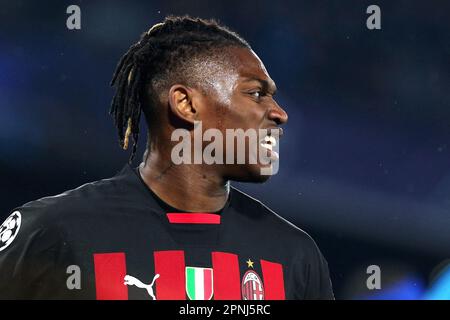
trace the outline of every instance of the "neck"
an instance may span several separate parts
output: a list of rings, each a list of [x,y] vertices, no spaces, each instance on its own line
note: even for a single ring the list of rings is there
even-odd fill
[[[151,150],[146,161],[140,164],[139,168],[141,176],[148,187],[162,200],[169,205],[183,211],[200,212],[213,212],[218,211],[223,208],[228,198],[229,192],[229,182],[225,180],[214,170],[214,166],[202,165],[184,165],[186,164],[177,165],[173,164],[170,157],[170,153],[162,153],[157,150]]]

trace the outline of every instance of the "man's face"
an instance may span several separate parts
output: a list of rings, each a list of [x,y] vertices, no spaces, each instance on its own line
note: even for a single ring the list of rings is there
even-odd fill
[[[241,181],[263,182],[270,176],[261,174],[261,169],[271,167],[271,164],[262,164],[258,155],[258,150],[270,140],[266,135],[260,135],[260,129],[278,129],[279,125],[286,123],[288,117],[285,111],[273,100],[276,89],[275,83],[270,77],[261,60],[253,51],[243,48],[230,48],[230,54],[233,58],[234,67],[215,75],[213,92],[205,96],[201,104],[202,108],[201,120],[204,131],[210,128],[215,128],[221,131],[224,138],[223,144],[224,148],[224,162],[229,153],[233,151],[234,164],[218,165],[218,168],[226,179]],[[237,150],[238,140],[234,141],[234,150],[226,149],[227,129],[241,129],[245,132],[250,129],[257,133],[257,142],[258,149],[250,148],[250,138],[246,137],[245,164],[238,164],[237,158],[239,150]],[[278,161],[277,154],[266,149],[261,149],[272,161]],[[251,164],[249,159],[258,159],[256,164]],[[277,130],[281,136],[283,132]]]

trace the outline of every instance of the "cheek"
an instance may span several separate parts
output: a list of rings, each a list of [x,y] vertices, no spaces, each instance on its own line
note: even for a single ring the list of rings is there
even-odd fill
[[[216,103],[210,104],[211,112],[204,123],[204,128],[215,128],[221,130],[236,128],[240,128],[244,129],[256,127],[264,116],[264,112],[262,107],[250,99],[243,97],[232,97],[229,104]]]
[[[226,119],[231,128],[247,128],[254,127],[258,123],[259,123],[264,116],[264,111],[262,107],[258,104],[250,99],[242,98],[232,100],[232,104],[229,109],[226,115]]]
[[[219,105],[215,110],[215,126],[218,130],[223,131],[228,127],[228,123],[227,118],[228,120],[230,116],[230,110],[229,106],[223,105]]]

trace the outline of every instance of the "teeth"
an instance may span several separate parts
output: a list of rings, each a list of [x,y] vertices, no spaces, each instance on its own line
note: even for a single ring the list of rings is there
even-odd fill
[[[261,146],[267,149],[272,150],[272,145],[271,144],[267,144],[261,143]]]
[[[269,144],[273,145],[271,146],[276,146],[277,144],[277,142],[275,138],[271,136],[267,136],[263,139],[262,143]]]
[[[275,138],[271,136],[267,136],[261,141],[260,145],[265,148],[271,150],[273,150],[273,147],[275,147],[277,143]]]

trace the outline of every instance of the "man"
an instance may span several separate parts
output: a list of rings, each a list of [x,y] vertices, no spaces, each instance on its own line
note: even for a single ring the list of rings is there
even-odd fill
[[[235,33],[211,20],[194,19],[189,17],[169,17],[142,35],[140,41],[132,46],[120,61],[112,81],[117,89],[110,109],[118,129],[120,145],[126,149],[132,138],[133,147],[130,161],[134,156],[139,135],[139,120],[142,111],[148,126],[148,143],[143,162],[136,169],[127,164],[115,177],[90,183],[56,196],[39,199],[16,208],[0,229],[0,297],[15,298],[122,299],[260,300],[283,299],[334,299],[326,261],[310,236],[276,214],[261,203],[230,186],[230,181],[264,182],[269,176],[263,169],[272,169],[277,159],[271,132],[258,137],[258,147],[271,161],[265,162],[253,152],[247,152],[244,161],[223,161],[238,158],[233,154],[241,150],[233,144],[231,148],[216,148],[209,154],[218,161],[203,162],[193,153],[207,150],[206,139],[178,150],[180,140],[174,140],[174,133],[187,132],[187,138],[194,138],[199,127],[204,134],[211,129],[226,136],[227,130],[273,132],[282,135],[279,126],[287,122],[287,113],[273,100],[276,88],[262,62],[245,41]],[[189,161],[176,162],[176,148],[181,158]],[[247,135],[246,146],[250,148],[251,140]]]

